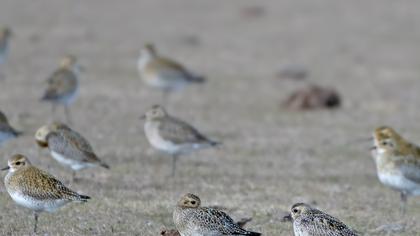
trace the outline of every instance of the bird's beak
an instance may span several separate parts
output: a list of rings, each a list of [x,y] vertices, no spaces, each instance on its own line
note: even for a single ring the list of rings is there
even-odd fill
[[[144,120],[146,119],[146,115],[143,115],[139,117],[139,119]]]
[[[369,149],[370,151],[378,149],[376,148],[378,147],[374,146]]]
[[[5,171],[10,169],[10,167],[8,166],[6,167],[1,169],[1,171]]]
[[[292,218],[290,213],[289,213],[283,217],[282,220],[283,222],[287,222],[292,221]]]

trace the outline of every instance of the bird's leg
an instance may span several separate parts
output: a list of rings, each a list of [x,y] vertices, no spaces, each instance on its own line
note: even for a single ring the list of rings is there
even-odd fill
[[[407,198],[407,194],[404,192],[400,192],[401,203],[400,210],[402,216],[405,215],[406,208]]]
[[[65,112],[67,123],[71,125],[72,123],[71,115],[70,114],[70,110],[68,106],[69,105],[66,105],[64,106]]]
[[[171,176],[173,177],[175,176],[176,168],[176,162],[178,158],[179,155],[177,154],[173,154],[172,157],[172,171]]]
[[[76,176],[76,172],[74,169],[72,172],[72,183],[75,183],[77,180]]]
[[[38,217],[38,212],[34,211],[34,232],[36,235],[37,231]]]

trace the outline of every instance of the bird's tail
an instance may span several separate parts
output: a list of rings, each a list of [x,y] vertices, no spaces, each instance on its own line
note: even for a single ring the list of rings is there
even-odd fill
[[[91,200],[91,197],[84,195],[79,195],[78,197],[78,201],[83,202],[87,202],[90,198]]]
[[[249,231],[248,230],[246,235],[249,236],[259,236],[262,234],[260,233]]]
[[[13,130],[13,134],[17,137],[22,135],[25,133],[21,132],[23,131]]]
[[[200,83],[204,83],[206,80],[207,79],[203,76],[199,76],[194,75],[190,76],[190,80],[191,82]]]
[[[214,147],[222,145],[222,143],[221,142],[209,140],[209,144],[213,147]]]
[[[100,166],[107,169],[110,169],[110,166],[104,162],[102,162],[101,161]]]

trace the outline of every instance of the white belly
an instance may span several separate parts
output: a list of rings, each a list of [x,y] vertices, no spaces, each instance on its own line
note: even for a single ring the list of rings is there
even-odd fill
[[[420,184],[414,182],[410,180],[399,174],[390,174],[378,173],[378,177],[383,184],[392,188],[398,191],[403,191],[409,194],[410,195],[420,195]]]
[[[10,193],[10,195],[15,202],[20,205],[33,210],[36,211],[45,211],[52,212],[56,210],[64,205],[70,201],[66,200],[41,200],[32,198],[28,196],[23,195],[17,192],[13,192],[15,193]]]
[[[161,151],[166,152],[170,154],[176,154],[180,152],[181,150],[181,146],[173,143],[162,138],[159,134],[156,124],[149,124],[149,122],[146,122],[144,127],[146,136],[151,146]]]
[[[79,161],[69,158],[58,153],[57,152],[51,151],[51,154],[53,158],[63,165],[67,166],[73,169],[74,170],[78,170],[83,169],[89,167],[93,167],[94,165],[92,164]]]

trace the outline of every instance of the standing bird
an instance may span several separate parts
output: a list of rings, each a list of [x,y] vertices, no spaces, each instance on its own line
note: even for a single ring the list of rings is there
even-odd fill
[[[146,44],[144,48],[140,51],[140,55],[138,59],[138,68],[140,76],[145,83],[151,87],[159,89],[163,91],[164,99],[166,100],[168,94],[173,91],[179,90],[183,88],[187,85],[191,83],[202,83],[206,80],[203,77],[195,75],[188,70],[180,64],[170,59],[163,57],[159,56],[156,51],[154,46],[150,44]]]
[[[292,206],[290,213],[284,217],[283,221],[293,221],[294,236],[357,236],[358,234],[346,226],[346,225],[336,218],[327,214],[304,203],[297,203]]]
[[[72,181],[75,181],[76,171],[86,168],[100,166],[109,169],[109,166],[98,158],[88,141],[81,135],[64,124],[60,123],[53,123],[53,124],[44,126],[38,129],[35,135],[36,141],[40,147],[49,149],[51,156],[60,163],[65,166],[70,167],[73,171]]]
[[[41,100],[48,101],[52,103],[52,110],[54,114],[56,105],[60,104],[64,105],[67,122],[71,124],[71,118],[69,108],[70,105],[74,102],[78,95],[79,87],[79,75],[82,68],[77,62],[76,58],[72,55],[68,55],[63,58],[58,69],[47,79],[48,86]]]
[[[43,211],[52,212],[70,202],[86,202],[91,197],[82,195],[69,189],[53,176],[48,173],[41,170],[32,165],[25,155],[16,154],[8,160],[8,167],[1,169],[4,170],[9,170],[8,174],[5,176],[4,183],[7,191],[13,200],[20,205],[33,210],[34,214],[34,234],[37,230],[38,215]]]
[[[420,147],[407,141],[392,128],[383,126],[376,129],[373,134],[374,142],[374,146],[371,151],[374,160],[377,168],[377,174],[380,181],[385,185],[399,192],[400,192],[401,202],[401,213],[404,214],[407,197],[411,195],[416,196],[420,195]]]
[[[212,236],[233,235],[237,235],[258,236],[262,234],[254,232],[244,230],[234,222],[232,218],[222,211],[208,207],[200,207],[201,202],[200,198],[194,194],[188,193],[181,198],[178,202],[173,213],[173,219],[175,226],[181,235],[182,236]]]
[[[16,131],[13,127],[11,127],[6,116],[0,110],[0,145],[4,142],[10,139],[15,138],[22,134],[20,131]]]
[[[6,60],[9,49],[9,45],[10,37],[12,36],[12,32],[9,28],[5,27],[1,29],[0,30],[0,65],[4,63]],[[2,74],[0,74],[0,79],[2,79],[4,78]]]
[[[175,176],[176,162],[179,155],[189,153],[195,150],[219,145],[220,143],[211,140],[206,137],[189,124],[183,121],[169,115],[164,108],[158,105],[155,105],[141,117],[145,120],[144,128],[145,134],[152,147],[158,150],[168,153],[173,156],[172,169],[172,176]]]

